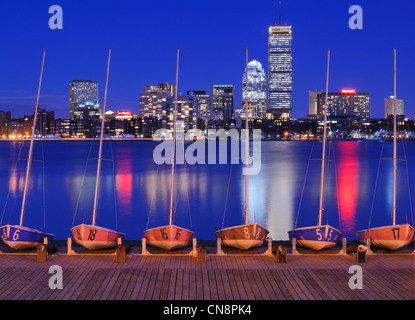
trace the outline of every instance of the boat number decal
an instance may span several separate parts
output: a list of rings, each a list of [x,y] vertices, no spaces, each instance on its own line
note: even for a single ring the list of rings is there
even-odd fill
[[[332,233],[333,230],[331,228],[328,234],[328,238],[325,240],[330,241]]]
[[[79,228],[75,229],[75,230],[77,234],[78,239],[81,240],[81,234]]]
[[[14,234],[13,235],[13,241],[14,241],[18,240],[20,232],[20,230],[16,230]]]
[[[393,233],[394,239],[399,239],[399,228],[393,228],[391,229]],[[397,231],[395,234],[395,230]]]
[[[246,239],[250,239],[249,228],[248,227],[244,227],[244,234]]]
[[[318,236],[318,240],[322,240],[322,236],[320,232],[320,229],[316,229],[316,233]]]
[[[97,231],[96,229],[90,229],[89,236],[88,235],[88,240],[92,240],[90,241],[94,240],[96,235]]]
[[[7,239],[8,238],[6,228],[3,228],[3,239]]]
[[[163,240],[167,240],[168,238],[168,236],[166,232],[165,233],[165,228],[161,229],[160,228],[161,235]]]
[[[178,240],[180,239],[180,231],[183,229],[177,228],[176,231],[175,239]]]

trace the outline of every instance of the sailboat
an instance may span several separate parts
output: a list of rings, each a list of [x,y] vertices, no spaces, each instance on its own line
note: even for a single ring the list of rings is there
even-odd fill
[[[396,224],[396,192],[397,170],[397,128],[396,105],[396,49],[394,49],[394,100],[393,104],[394,120],[393,147],[393,185],[392,218],[392,225],[385,226],[367,229],[356,232],[356,235],[359,241],[366,243],[369,238],[372,244],[378,247],[390,250],[395,250],[403,247],[412,242],[415,230],[410,224]]]
[[[54,235],[31,228],[23,226],[24,216],[26,212],[27,195],[33,157],[34,137],[39,103],[39,99],[45,56],[45,50],[43,53],[42,63],[39,82],[35,108],[33,122],[28,158],[26,172],[20,218],[20,222],[19,225],[14,225],[6,224],[0,228],[0,233],[4,242],[13,249],[20,250],[36,248],[45,238],[49,241],[53,239]]]
[[[322,152],[320,186],[319,208],[317,225],[300,228],[296,228],[288,232],[290,240],[294,238],[300,246],[306,247],[315,250],[320,250],[334,247],[342,233],[328,224],[324,225],[322,223],[322,216],[324,208],[323,206],[325,173],[326,151],[326,145],[327,135],[326,131],[327,123],[327,110],[328,88],[329,70],[330,54],[330,50],[328,50],[326,83],[326,89],[324,111],[323,143]]]
[[[100,180],[102,156],[104,127],[105,123],[105,114],[108,80],[111,53],[111,49],[109,49],[104,99],[101,123],[101,127],[99,149],[98,162],[95,187],[94,204],[92,218],[92,224],[87,224],[83,223],[72,228],[71,232],[76,243],[90,250],[95,250],[114,247],[117,245],[118,238],[125,239],[125,234],[117,231],[99,226],[96,223],[97,210],[98,204],[99,184]]]
[[[175,180],[175,163],[176,141],[176,128],[177,106],[178,78],[179,54],[179,49],[177,49],[176,74],[175,96],[175,100],[173,116],[172,151],[171,185],[169,216],[169,225],[158,227],[145,230],[144,233],[146,241],[151,245],[158,247],[165,250],[172,250],[188,246],[192,240],[194,233],[187,229],[177,226],[173,224],[173,200]]]
[[[263,244],[269,232],[268,230],[256,222],[252,223],[248,223],[249,212],[248,205],[248,175],[246,171],[245,178],[245,194],[244,217],[244,224],[225,228],[218,230],[215,233],[216,237],[221,239],[223,245],[235,248],[242,250],[246,250],[260,246]],[[246,49],[246,87],[245,92],[246,94],[245,105],[245,165],[248,169],[249,138],[249,129],[248,120],[249,120],[248,109],[248,49]]]

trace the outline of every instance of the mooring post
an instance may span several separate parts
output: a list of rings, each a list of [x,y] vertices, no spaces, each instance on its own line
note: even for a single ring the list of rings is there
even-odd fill
[[[192,250],[189,254],[193,256],[193,257],[197,257],[197,238],[193,237],[192,239],[193,243],[192,242],[193,246]]]
[[[76,253],[72,250],[72,237],[68,237],[67,240],[67,255],[72,255]]]
[[[373,252],[371,250],[371,240],[372,239],[368,238],[366,240],[367,254],[373,254]]]
[[[343,237],[342,240],[342,248],[340,252],[338,253],[341,254],[347,254],[346,250],[347,246],[347,238]]]
[[[296,238],[292,238],[292,253],[290,254],[295,255],[300,253],[296,250]]]
[[[221,249],[221,238],[217,238],[217,255],[225,255],[225,254]]]
[[[146,249],[146,239],[144,238],[142,238],[142,255],[150,255],[150,254]]]
[[[272,253],[272,239],[271,237],[267,237],[268,245],[268,247],[265,253],[264,254],[264,255],[268,255],[270,256],[274,255]]]

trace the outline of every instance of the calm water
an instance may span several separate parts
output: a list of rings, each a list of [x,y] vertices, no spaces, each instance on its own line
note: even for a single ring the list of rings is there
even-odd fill
[[[258,175],[249,176],[249,195],[250,221],[255,220],[268,228],[274,240],[288,239],[288,232],[295,224],[299,227],[316,223],[319,202],[321,142],[308,141],[262,141],[261,170]],[[156,165],[153,160],[153,150],[158,143],[150,141],[114,141],[104,143],[104,158],[115,161],[103,161],[102,178],[97,223],[102,226],[117,229],[127,234],[127,240],[142,239],[144,229],[168,223],[171,165]],[[362,228],[373,227],[391,223],[392,193],[392,142],[370,141],[338,141],[331,143],[330,155],[325,194],[325,220],[338,229],[349,239],[355,239],[354,232]],[[54,233],[57,239],[65,239],[70,235],[69,228],[83,221],[90,224],[93,203],[98,147],[98,142],[47,141],[35,143],[34,158],[45,162],[34,161],[24,225],[48,231]],[[199,240],[215,240],[214,227],[230,226],[243,223],[245,178],[242,174],[242,164],[230,165],[231,152],[229,143],[228,164],[177,165],[174,223],[186,228],[191,228]],[[29,143],[20,142],[0,142],[0,207],[2,215],[2,224],[10,222],[18,225],[19,221],[26,163],[23,159],[27,156]],[[398,161],[398,181],[397,222],[413,222],[412,206],[414,202],[415,178],[415,142],[399,142],[397,156],[408,161]]]

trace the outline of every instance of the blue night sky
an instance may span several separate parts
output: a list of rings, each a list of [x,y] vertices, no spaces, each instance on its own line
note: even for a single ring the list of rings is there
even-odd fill
[[[100,95],[103,97],[108,49],[112,50],[107,109],[138,111],[139,93],[144,91],[144,84],[174,83],[176,50],[180,47],[179,91],[184,93],[188,90],[205,90],[211,94],[211,84],[236,84],[236,109],[241,107],[241,80],[245,65],[245,48],[249,49],[249,60],[256,59],[267,69],[267,39],[269,26],[278,22],[278,1],[268,0],[247,1],[242,0],[118,1],[91,0],[87,1],[15,1],[7,0],[0,3],[1,50],[0,55],[0,109],[12,111],[12,118],[33,112],[42,54],[46,49],[46,59],[41,94],[40,106],[55,111],[56,117],[69,118],[69,81],[76,79],[88,79],[100,82]],[[415,117],[415,91],[413,87],[415,40],[415,5],[414,1],[344,0],[316,0],[312,1],[282,0],[282,22],[293,26],[293,116],[303,118],[308,112],[308,90],[324,90],[327,50],[331,48],[331,57],[329,91],[338,91],[344,88],[350,88],[371,93],[371,117],[383,117],[385,98],[393,94],[393,48],[397,47],[397,97],[405,99],[405,115],[411,118]],[[363,8],[363,30],[352,30],[348,28],[349,7],[356,4]],[[51,16],[48,12],[50,5],[60,5],[63,10],[63,30],[51,30],[47,24]]]

